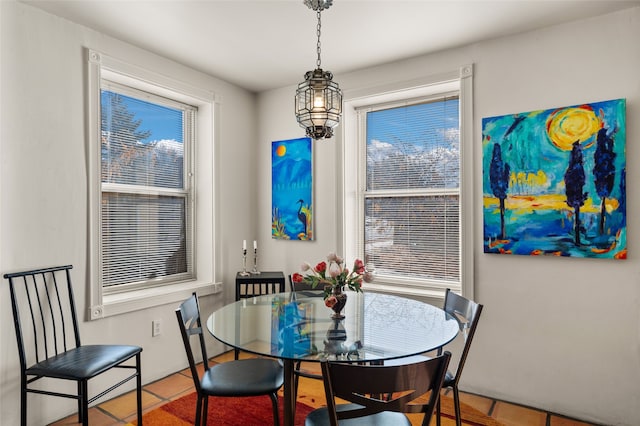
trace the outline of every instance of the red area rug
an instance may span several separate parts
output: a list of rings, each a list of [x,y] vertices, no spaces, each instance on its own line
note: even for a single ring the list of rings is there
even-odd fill
[[[207,425],[226,426],[256,426],[273,425],[272,403],[268,396],[236,398],[209,397],[209,403]],[[143,415],[143,422],[145,426],[181,426],[194,424],[197,399],[195,392],[166,404]],[[314,409],[298,401],[296,411],[295,425],[304,425],[304,418]],[[282,423],[284,401],[279,397],[280,423]]]
[[[231,398],[210,397],[207,425],[238,426],[267,426],[273,424],[271,401],[266,395],[261,397]],[[144,414],[143,421],[145,426],[180,426],[193,425],[195,420],[196,399],[196,393],[194,392]],[[475,408],[462,402],[461,407],[464,426],[504,426],[503,424]],[[455,420],[452,398],[443,395],[441,399],[443,424],[449,424]],[[298,401],[296,412],[295,425],[303,425],[306,417],[314,408]],[[422,415],[409,415],[412,424],[419,425],[422,420]],[[279,397],[280,422],[282,425],[284,401]],[[435,415],[431,424],[435,424]],[[135,421],[129,425],[136,425]]]

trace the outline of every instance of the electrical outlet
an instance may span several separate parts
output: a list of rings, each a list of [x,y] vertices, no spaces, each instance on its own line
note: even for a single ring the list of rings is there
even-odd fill
[[[152,337],[155,337],[160,335],[161,334],[162,334],[161,320],[157,319],[152,321]]]

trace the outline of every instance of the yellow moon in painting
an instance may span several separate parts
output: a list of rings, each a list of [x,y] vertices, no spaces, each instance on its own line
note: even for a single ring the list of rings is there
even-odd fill
[[[574,142],[577,141],[584,142],[596,133],[601,127],[601,121],[590,107],[586,106],[579,106],[558,110],[551,114],[547,120],[546,125],[548,135],[553,144],[560,149],[570,151]]]
[[[284,156],[286,152],[286,146],[284,145],[279,145],[276,149],[276,155],[280,157]]]

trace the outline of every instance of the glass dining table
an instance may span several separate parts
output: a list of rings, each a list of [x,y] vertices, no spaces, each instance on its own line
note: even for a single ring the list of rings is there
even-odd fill
[[[279,293],[244,299],[225,306],[214,312],[207,320],[207,327],[212,336],[221,342],[236,349],[259,355],[281,359],[284,367],[284,426],[292,426],[295,417],[294,364],[298,361],[320,362],[325,359],[347,362],[381,363],[387,360],[415,355],[439,348],[453,340],[459,331],[459,324],[456,319],[439,308],[426,303],[403,297],[370,292],[359,293],[349,292],[342,319],[332,318],[333,311],[325,306],[321,291],[305,291],[293,293]]]

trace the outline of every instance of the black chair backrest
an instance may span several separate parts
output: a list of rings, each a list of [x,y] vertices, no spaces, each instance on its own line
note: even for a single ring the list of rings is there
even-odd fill
[[[423,425],[428,425],[437,402],[451,356],[448,351],[440,356],[415,363],[391,366],[385,365],[365,365],[322,361],[322,368],[329,419],[332,426],[337,426],[339,420],[366,416],[386,411],[409,413],[424,413]],[[336,411],[335,398],[339,398],[358,405]],[[428,402],[418,398],[430,392]],[[380,396],[391,395],[388,399]]]
[[[71,265],[67,265],[8,274],[3,275],[9,281],[11,301],[20,360],[22,370],[51,357],[81,345],[74,299],[70,274]]]
[[[465,298],[447,289],[445,296],[444,310],[456,318],[460,325],[460,332],[464,339],[464,344],[463,351],[460,357],[456,371],[454,381],[457,383],[466,360],[477,326],[483,307],[483,305]]]
[[[320,291],[324,289],[319,286],[314,288],[311,283],[303,282],[299,282],[297,283],[293,282],[292,275],[287,276],[289,280],[290,290],[294,293],[299,292],[307,296],[316,295],[315,293],[308,293],[311,291],[315,292],[316,291]]]
[[[183,342],[187,356],[191,373],[193,378],[195,387],[199,394],[201,393],[199,374],[196,365],[197,363],[195,359],[191,344],[190,337],[194,335],[198,336],[198,342],[202,357],[202,362],[205,370],[209,370],[208,359],[200,316],[200,310],[196,293],[193,293],[191,297],[183,302],[178,309],[175,310]]]

